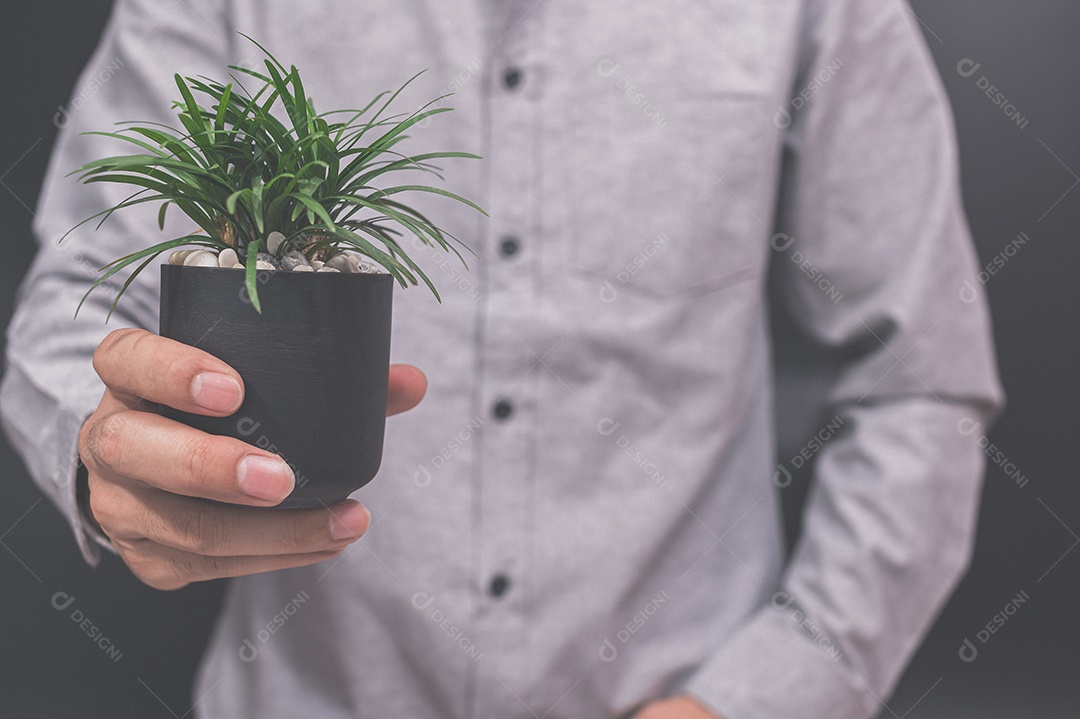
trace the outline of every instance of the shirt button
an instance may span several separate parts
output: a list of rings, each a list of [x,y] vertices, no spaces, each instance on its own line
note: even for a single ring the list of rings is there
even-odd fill
[[[493,408],[493,413],[496,418],[500,420],[504,420],[510,417],[513,412],[513,405],[506,399],[497,401]]]
[[[504,86],[508,89],[512,90],[519,86],[523,78],[523,73],[519,68],[513,67],[505,68],[502,79]]]
[[[511,236],[507,236],[500,242],[500,251],[503,257],[508,258],[512,257],[517,254],[520,248],[520,241],[515,237]]]
[[[503,574],[498,574],[493,577],[489,586],[489,592],[491,596],[498,598],[505,594],[510,585],[510,581],[508,577]]]

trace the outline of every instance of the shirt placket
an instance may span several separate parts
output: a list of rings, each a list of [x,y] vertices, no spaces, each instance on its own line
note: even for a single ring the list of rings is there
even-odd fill
[[[537,357],[534,345],[539,237],[534,235],[537,184],[536,149],[541,72],[538,56],[539,9],[526,3],[509,3],[495,25],[486,97],[490,140],[486,151],[491,175],[487,209],[491,217],[489,241],[484,244],[485,297],[481,307],[480,376],[478,398],[486,428],[481,437],[477,503],[479,524],[474,584],[479,595],[474,623],[483,655],[478,663],[473,717],[530,716],[525,695],[529,625],[525,610],[531,585],[528,566],[537,394]]]

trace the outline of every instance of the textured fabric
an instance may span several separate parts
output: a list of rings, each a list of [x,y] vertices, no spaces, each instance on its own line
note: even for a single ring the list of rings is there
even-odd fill
[[[89,358],[98,341],[116,325],[156,328],[157,282],[153,269],[132,286],[110,326],[102,324],[108,293],[95,294],[74,323],[70,318],[96,267],[158,236],[153,209],[114,218],[96,233],[84,226],[60,247],[54,240],[75,222],[124,196],[117,188],[78,186],[65,172],[118,146],[77,132],[131,119],[168,121],[174,71],[220,77],[226,63],[256,63],[260,54],[233,32],[242,29],[300,68],[319,108],[352,107],[428,68],[400,100],[403,111],[449,89],[455,110],[412,132],[412,148],[478,151],[484,161],[447,164],[450,189],[479,200],[490,220],[435,197],[421,205],[478,252],[469,272],[427,248],[415,253],[443,292],[442,306],[421,288],[395,295],[393,360],[422,366],[432,385],[419,409],[389,420],[383,466],[376,480],[356,494],[375,517],[369,533],[335,562],[233,580],[193,697],[198,717],[615,717],[659,696],[686,691],[727,719],[857,719],[875,715],[970,558],[982,467],[979,449],[956,425],[967,417],[987,424],[1002,406],[985,301],[972,293],[976,265],[961,205],[951,115],[911,10],[896,0],[733,0],[330,3],[121,0],[68,109],[34,228],[42,245],[12,324],[2,403],[5,426],[38,483],[68,517],[88,562],[96,563],[108,539],[91,535],[75,509],[73,480],[78,427],[101,395]],[[804,337],[838,362],[828,372],[808,359],[788,368],[797,383],[816,376],[822,404],[810,444],[777,464],[777,414],[809,414],[813,406],[774,406],[775,383],[768,309],[782,302]],[[811,457],[816,461],[802,536],[785,561],[777,486]],[[509,403],[509,417],[492,413],[500,399]],[[167,231],[191,229],[175,214]],[[517,253],[500,249],[513,235]]]

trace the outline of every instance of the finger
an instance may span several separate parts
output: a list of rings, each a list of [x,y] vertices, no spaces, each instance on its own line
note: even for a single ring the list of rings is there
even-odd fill
[[[243,399],[243,384],[239,374],[226,363],[202,350],[139,329],[121,329],[110,333],[100,344],[94,354],[93,365],[101,379],[113,392],[166,405],[182,411],[213,416],[227,416],[238,409]]]
[[[280,503],[292,490],[295,484],[293,472],[282,458],[234,438],[208,434],[153,413],[133,410],[124,410],[91,420],[85,434],[85,455],[89,455],[91,468],[117,479],[134,480],[175,494],[264,507]]]
[[[228,556],[301,554],[337,550],[359,539],[371,523],[367,509],[354,500],[347,500],[331,507],[272,511],[264,509],[211,503],[155,490],[146,490],[115,499],[110,512],[110,536],[120,539],[148,539],[158,544],[200,555],[224,557]]]
[[[387,416],[404,412],[416,406],[424,397],[427,387],[427,380],[423,372],[414,366],[403,364],[390,365],[387,410]]]
[[[157,589],[172,590],[181,588],[192,582],[247,575],[305,566],[338,556],[344,549],[303,554],[216,557],[200,555],[144,541],[128,551],[125,558],[134,573],[145,583]]]

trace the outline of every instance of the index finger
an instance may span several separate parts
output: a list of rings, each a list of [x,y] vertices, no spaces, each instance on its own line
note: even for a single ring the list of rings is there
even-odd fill
[[[236,411],[242,403],[244,392],[242,378],[229,365],[205,351],[143,330],[127,328],[113,331],[100,344],[93,355],[93,365],[98,375],[112,392],[161,404],[186,412],[212,416],[226,416]]]

